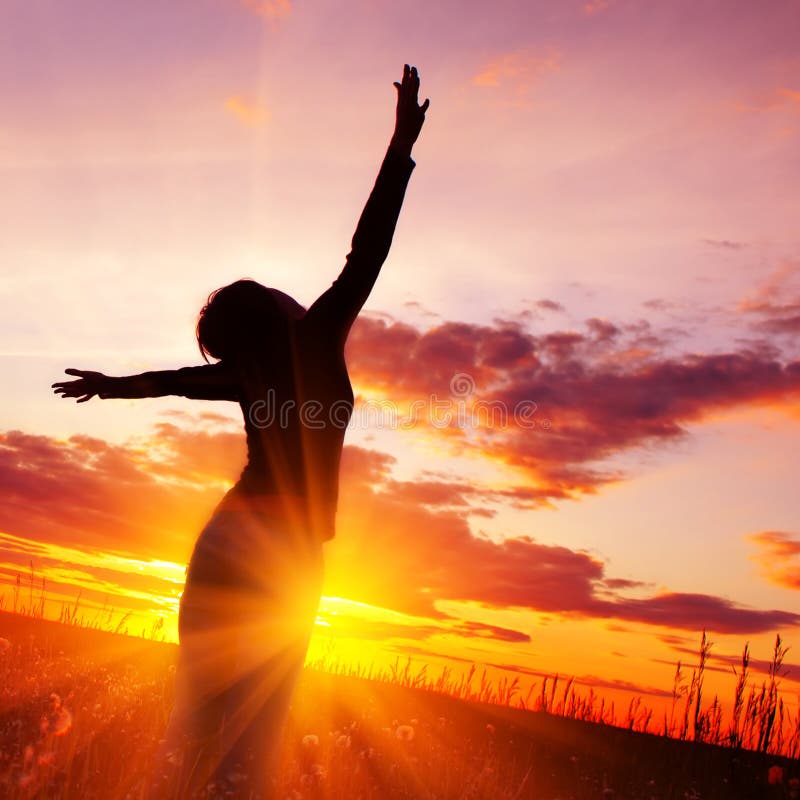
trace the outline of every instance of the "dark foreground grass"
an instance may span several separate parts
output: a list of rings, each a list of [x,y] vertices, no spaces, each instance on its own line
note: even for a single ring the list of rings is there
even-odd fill
[[[800,768],[795,760],[709,744],[683,741],[550,714],[474,702],[400,685],[307,669],[298,687],[287,732],[279,781],[279,797],[342,800],[509,798],[593,798],[653,798],[666,800],[800,797]],[[178,649],[171,645],[0,613],[0,661],[0,799],[49,798],[56,800],[135,800],[142,796],[142,777],[147,775],[172,702],[171,669]],[[231,786],[241,786],[241,774],[231,774]]]

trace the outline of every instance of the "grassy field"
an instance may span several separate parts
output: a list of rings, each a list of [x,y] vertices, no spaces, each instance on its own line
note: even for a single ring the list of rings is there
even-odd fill
[[[437,681],[400,667],[371,679],[307,668],[298,687],[286,736],[279,782],[281,799],[326,798],[341,800],[411,798],[539,798],[546,800],[577,798],[707,799],[800,797],[800,767],[794,758],[744,749],[728,736],[726,747],[706,741],[687,741],[606,724],[600,703],[590,707],[565,685],[544,687],[530,711],[516,707],[525,703],[508,684],[498,687],[444,676]],[[0,612],[0,797],[10,799],[138,800],[171,705],[172,666],[178,649],[172,645]],[[689,714],[678,713],[678,727],[686,720],[685,735],[712,740],[713,706],[697,711],[681,697]],[[743,688],[738,730],[744,735],[753,705]],[[634,714],[627,727],[649,727],[646,715]],[[751,721],[751,742],[759,733],[759,721]],[[483,696],[505,704],[477,702]],[[211,787],[207,796],[240,796],[219,794]],[[242,776],[229,776],[234,787]]]

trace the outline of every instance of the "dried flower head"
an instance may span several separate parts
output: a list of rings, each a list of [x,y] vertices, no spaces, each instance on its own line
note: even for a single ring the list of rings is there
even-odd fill
[[[414,738],[415,732],[414,728],[410,725],[399,725],[396,730],[396,736],[398,740],[402,741],[406,741],[411,742]]]

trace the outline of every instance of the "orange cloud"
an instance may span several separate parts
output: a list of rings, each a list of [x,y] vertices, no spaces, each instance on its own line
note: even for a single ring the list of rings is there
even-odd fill
[[[743,113],[762,113],[780,110],[787,110],[791,112],[800,113],[800,90],[784,87],[779,87],[773,89],[759,92],[751,96],[748,101],[739,101],[734,104],[734,108]]]
[[[286,18],[292,13],[292,4],[291,0],[240,0],[241,4],[246,8],[256,14],[270,20],[281,20]]]
[[[529,104],[529,95],[532,88],[545,74],[556,71],[560,68],[561,54],[552,49],[540,54],[528,48],[523,48],[500,55],[483,65],[473,77],[472,82],[474,86],[496,88],[505,92],[511,99],[506,101],[507,105],[524,106]]]
[[[269,120],[269,114],[264,105],[258,102],[249,101],[237,95],[226,98],[224,107],[246,125],[251,126],[260,126]]]
[[[510,643],[530,643],[530,635],[521,631],[469,620],[446,618],[435,620],[428,617],[419,617],[334,597],[322,597],[317,618],[335,630],[337,637],[348,637],[362,640],[369,639],[381,641],[393,640],[420,641],[444,635],[456,636],[469,639],[488,639]]]
[[[325,594],[428,619],[418,638],[440,632],[462,637],[526,642],[527,633],[450,616],[437,607],[438,600],[473,602],[496,608],[516,608],[580,618],[616,619],[667,627],[741,633],[769,630],[800,622],[798,615],[786,611],[748,609],[723,598],[693,593],[650,593],[638,581],[607,576],[605,563],[588,553],[540,543],[525,534],[498,542],[473,534],[466,520],[476,507],[505,493],[452,481],[397,481],[392,475],[392,456],[348,445],[342,461],[342,491],[338,517],[339,535],[328,553]],[[228,431],[209,432],[160,426],[145,446],[115,445],[85,436],[62,441],[10,431],[0,437],[0,577],[7,580],[32,558],[58,586],[79,585],[96,593],[106,591],[128,597],[128,604],[174,607],[177,587],[175,574],[222,491],[207,479],[216,473],[209,465],[232,457]],[[190,466],[202,448],[207,451],[208,465]]]
[[[696,593],[662,592],[652,594],[640,582],[607,576],[604,562],[585,552],[540,543],[525,535],[497,542],[473,534],[466,523],[467,509],[459,509],[462,487],[452,487],[455,503],[443,487],[435,503],[428,485],[421,488],[423,503],[415,502],[415,483],[392,480],[386,454],[349,446],[343,459],[343,494],[338,517],[341,534],[327,555],[326,593],[411,615],[446,622],[452,619],[437,608],[438,600],[476,602],[492,608],[517,608],[582,618],[614,619],[689,630],[701,627],[727,633],[743,633],[770,630],[800,622],[800,616],[789,611],[748,609],[725,598]],[[494,632],[493,638],[507,638],[514,633]]]
[[[65,441],[14,431],[0,433],[0,532],[68,547],[85,547],[140,554],[140,558],[185,561],[194,539],[221,495],[225,484],[230,484],[243,464],[245,449],[239,432],[223,427],[213,431],[162,423],[149,435],[118,445],[77,433]]]
[[[760,566],[762,576],[770,582],[783,587],[796,590],[800,590],[800,538],[784,532],[774,531],[765,531],[746,537],[758,546],[759,552],[751,558]]]

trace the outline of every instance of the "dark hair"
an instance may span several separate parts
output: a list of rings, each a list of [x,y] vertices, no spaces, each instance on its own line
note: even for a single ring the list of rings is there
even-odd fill
[[[289,296],[249,279],[242,279],[213,291],[200,312],[196,327],[196,337],[200,351],[206,361],[211,357],[219,360],[264,353],[267,348],[287,346],[289,329],[293,320],[301,316],[304,309]]]

